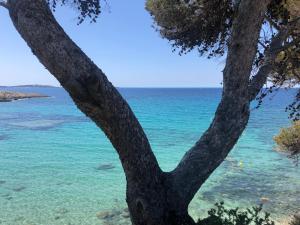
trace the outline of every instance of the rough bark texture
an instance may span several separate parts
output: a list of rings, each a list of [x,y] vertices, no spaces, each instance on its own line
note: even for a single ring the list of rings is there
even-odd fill
[[[10,16],[16,28],[26,42],[42,64],[53,74],[70,95],[80,110],[93,120],[106,134],[119,154],[126,176],[128,186],[127,191],[127,199],[128,203],[135,212],[131,212],[133,216],[147,207],[145,204],[155,205],[158,209],[154,209],[154,215],[161,216],[156,211],[162,207],[160,202],[161,194],[155,192],[161,192],[160,189],[163,175],[159,167],[146,136],[141,126],[129,106],[119,93],[108,80],[105,75],[82,51],[67,35],[56,21],[44,0],[10,0],[8,3]]]
[[[234,23],[224,75],[224,88],[221,102],[217,110],[213,123],[197,143],[184,157],[175,170],[169,173],[162,172],[152,151],[144,131],[127,103],[108,80],[104,74],[81,50],[67,35],[56,21],[44,0],[9,0],[8,5],[10,16],[16,28],[40,61],[59,81],[68,92],[80,110],[93,120],[105,133],[117,151],[126,175],[127,183],[127,200],[133,225],[190,225],[195,224],[187,212],[189,204],[195,194],[208,177],[221,163],[235,144],[245,128],[249,118],[249,78],[256,51],[258,37],[267,5],[270,0],[241,0],[238,14]]]
[[[210,127],[190,151],[188,151],[177,167],[172,173],[175,181],[175,185],[182,188],[182,198],[184,202],[189,202],[202,185],[212,173],[223,161],[235,144],[246,127],[249,117],[249,107],[250,103],[248,95],[248,85],[253,63],[255,57],[259,35],[267,6],[270,0],[242,0],[239,6],[238,13],[233,25],[231,38],[225,68],[223,72],[224,84],[223,93],[221,101],[216,112],[215,117]]]

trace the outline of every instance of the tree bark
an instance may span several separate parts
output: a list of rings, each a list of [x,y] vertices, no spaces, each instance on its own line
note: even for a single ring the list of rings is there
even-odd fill
[[[143,218],[150,222],[148,224],[157,224],[158,217],[162,217],[162,210],[166,204],[162,196],[165,189],[163,188],[164,176],[151,149],[149,142],[140,124],[127,103],[112,84],[108,80],[104,73],[96,66],[68,36],[56,21],[45,0],[8,0],[9,13],[14,25],[33,53],[46,68],[55,76],[62,86],[70,95],[79,109],[89,117],[102,129],[109,139],[118,153],[126,176],[127,184],[127,200],[134,224],[146,224],[142,222]]]
[[[177,167],[172,173],[174,180],[174,184],[177,188],[182,190],[181,198],[183,202],[190,202],[198,190],[213,172],[224,160],[230,151],[234,146],[245,129],[249,119],[249,105],[250,105],[248,85],[253,63],[256,53],[259,35],[266,10],[270,0],[242,0],[239,5],[238,14],[234,21],[231,38],[228,48],[228,53],[225,68],[223,72],[224,84],[223,92],[221,101],[217,109],[214,120],[209,128],[191,150],[187,152]]]
[[[93,120],[105,133],[118,153],[126,176],[127,184],[126,198],[132,221],[134,225],[194,225],[195,223],[188,214],[188,206],[194,195],[209,176],[221,163],[235,144],[245,128],[249,118],[249,80],[253,62],[256,52],[257,42],[267,4],[271,0],[242,0],[239,6],[238,15],[234,22],[224,74],[224,88],[221,102],[218,108],[213,122],[210,127],[196,144],[184,157],[175,170],[169,173],[162,172],[152,151],[148,140],[141,126],[129,106],[119,93],[108,80],[104,74],[81,50],[68,36],[56,21],[51,12],[45,0],[9,0],[8,5],[10,16],[17,30],[40,61],[57,79],[70,95],[80,110]]]

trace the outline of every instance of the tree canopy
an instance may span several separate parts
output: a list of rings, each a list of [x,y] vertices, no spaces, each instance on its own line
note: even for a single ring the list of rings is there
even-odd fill
[[[77,9],[79,14],[78,17],[78,22],[79,24],[83,22],[86,18],[90,18],[92,22],[96,22],[96,20],[100,14],[101,13],[101,9],[100,0],[46,0],[50,7],[54,10],[55,10],[58,4],[63,5],[68,5],[72,6],[76,9]]]
[[[241,1],[237,0],[147,0],[146,8],[152,16],[155,22],[155,26],[163,38],[169,40],[174,48],[179,48],[181,53],[186,53],[196,48],[201,55],[207,55],[209,58],[224,55],[227,51],[232,32],[233,21],[237,14],[238,7]],[[272,65],[272,69],[267,73],[268,81],[273,84],[270,88],[264,89],[258,99],[260,102],[267,94],[277,88],[294,86],[300,83],[300,1],[294,0],[272,0],[267,10],[259,41],[257,48],[257,55],[253,67],[253,77],[257,73],[262,66],[267,62]],[[289,107],[291,118],[296,120],[300,119],[300,114],[299,93],[294,102]],[[270,50],[271,43],[278,35],[283,40],[282,44]],[[270,51],[276,52],[270,58]]]
[[[291,127],[287,128],[283,128],[279,134],[274,138],[275,142],[278,144],[279,148],[279,150],[284,152],[288,154],[293,158],[295,158],[297,159],[300,152],[300,121],[296,121],[298,122],[294,122],[294,123]]]

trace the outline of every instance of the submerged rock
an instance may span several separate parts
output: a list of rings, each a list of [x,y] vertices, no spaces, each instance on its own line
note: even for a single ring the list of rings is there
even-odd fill
[[[6,181],[2,180],[0,180],[0,185],[2,185],[6,183]]]
[[[5,140],[9,139],[8,138],[8,136],[6,135],[0,135],[0,141]]]
[[[297,219],[300,219],[300,211],[294,215]]]
[[[123,225],[127,225],[131,224],[129,219],[130,217],[129,212],[127,208],[123,209],[113,209],[110,211],[102,211],[96,214],[97,218],[101,220],[102,224],[109,225],[114,225],[118,224]]]
[[[56,213],[61,214],[65,214],[69,212],[69,210],[65,208],[61,208],[57,210]]]
[[[62,218],[59,216],[55,216],[55,218],[53,219],[58,220]]]
[[[13,197],[11,196],[7,196],[9,197],[4,198],[9,201],[13,199]]]
[[[109,163],[105,164],[100,164],[97,168],[96,166],[96,170],[108,170],[116,168],[115,167],[113,164]]]
[[[265,204],[266,203],[270,201],[270,199],[266,197],[262,197],[261,196],[260,201]]]
[[[12,190],[16,192],[20,192],[24,190],[25,189],[27,188],[23,186],[21,186],[19,187],[13,188]]]
[[[13,122],[9,123],[9,125],[17,127],[26,128],[24,129],[41,130],[45,130],[53,128],[60,125],[64,123],[64,120],[51,120],[43,119],[39,119],[37,120],[23,121],[17,122]]]
[[[105,220],[112,218],[115,216],[116,216],[113,212],[107,211],[101,211],[103,212],[98,212],[96,215],[98,219]]]
[[[9,102],[15,100],[30,98],[39,98],[50,97],[45,95],[36,93],[23,93],[7,91],[0,91],[0,102]]]
[[[59,186],[65,185],[69,186],[73,184],[70,182],[59,182],[55,184]]]
[[[13,198],[10,194],[6,193],[8,194],[4,194],[0,197],[2,197],[7,200],[8,200],[8,201],[13,199]],[[0,222],[0,224],[1,224],[1,223]]]
[[[25,217],[21,216],[19,216],[15,218],[14,221],[24,221],[25,219]]]

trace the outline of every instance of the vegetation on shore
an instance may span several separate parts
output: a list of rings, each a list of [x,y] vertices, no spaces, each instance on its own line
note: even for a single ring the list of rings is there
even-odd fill
[[[208,212],[208,217],[202,220],[199,220],[197,224],[200,225],[275,225],[275,222],[270,219],[270,214],[265,212],[264,214],[262,211],[263,208],[262,205],[255,207],[249,208],[245,210],[241,210],[238,208],[232,209],[228,209],[224,206],[224,202],[220,202],[222,203],[216,203],[215,205],[216,207],[212,209]]]
[[[278,223],[271,219],[271,214],[267,212],[263,212],[263,205],[256,206],[242,210],[238,208],[226,208],[223,201],[215,204],[215,208],[213,208],[208,211],[208,217],[198,220],[197,225],[276,225],[274,224],[283,225],[300,225],[300,213],[295,214],[292,218],[287,221]]]
[[[278,146],[278,149],[283,152],[287,153],[290,157],[294,158],[298,158],[300,153],[300,121],[295,121],[291,127],[281,129],[280,133],[276,136],[275,135],[274,139]]]

